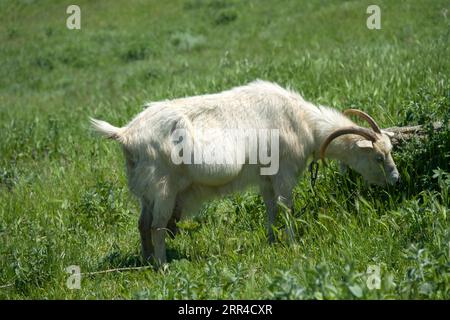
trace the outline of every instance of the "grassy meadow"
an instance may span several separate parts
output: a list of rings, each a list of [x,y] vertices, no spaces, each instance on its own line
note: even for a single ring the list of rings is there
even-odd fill
[[[289,0],[271,1],[266,0],[76,1],[81,9],[81,30],[66,29],[67,8],[73,1],[2,0],[0,10],[0,299],[450,299],[450,195],[450,129],[429,133],[428,138],[401,145],[393,152],[403,183],[395,188],[368,187],[356,173],[340,175],[336,163],[321,171],[313,190],[307,174],[299,179],[294,194],[296,213],[281,212],[276,223],[278,242],[270,246],[266,239],[265,210],[261,197],[250,190],[209,204],[194,218],[180,223],[181,233],[168,241],[168,264],[157,270],[152,268],[83,275],[80,289],[68,289],[66,267],[77,264],[84,274],[119,268],[142,267],[138,223],[139,204],[127,189],[123,156],[118,144],[98,138],[89,128],[90,115],[121,127],[140,111],[145,102],[220,91],[260,78],[297,90],[308,100],[342,110],[351,107],[364,109],[384,127],[419,124],[429,127],[433,121],[450,121],[450,3],[444,0],[426,1],[376,1],[381,9],[381,30],[368,30],[366,8],[375,1]],[[369,266],[380,267],[380,288],[371,290],[367,285]],[[285,238],[285,225],[293,226],[296,232],[293,242]]]

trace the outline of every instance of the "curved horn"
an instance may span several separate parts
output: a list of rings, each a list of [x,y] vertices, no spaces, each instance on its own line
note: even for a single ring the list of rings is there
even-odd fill
[[[381,130],[380,128],[373,118],[366,113],[360,110],[356,109],[348,109],[343,112],[344,115],[349,115],[351,114],[356,115],[365,120],[366,120],[375,132],[381,134]]]
[[[329,144],[335,139],[340,136],[347,134],[352,134],[359,135],[373,142],[377,141],[377,137],[374,132],[366,128],[358,127],[346,127],[344,128],[338,129],[331,133],[325,140],[322,144],[320,148],[320,158],[322,161],[324,165],[326,165],[325,158],[325,152]]]

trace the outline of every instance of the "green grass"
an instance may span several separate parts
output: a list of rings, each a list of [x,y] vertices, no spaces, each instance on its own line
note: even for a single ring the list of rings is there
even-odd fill
[[[300,178],[294,193],[296,213],[291,216],[282,211],[277,222],[278,244],[270,245],[266,242],[265,211],[261,198],[251,191],[208,204],[196,218],[182,223],[182,233],[168,243],[170,263],[164,268],[83,276],[80,290],[67,289],[65,267],[78,264],[85,273],[115,268],[141,266],[137,225],[139,206],[127,189],[121,148],[90,133],[87,117],[93,116],[121,126],[142,109],[143,102],[220,91],[261,77],[296,89],[311,101],[342,109],[354,106],[368,111],[382,125],[428,124],[435,120],[448,121],[450,113],[450,73],[449,26],[448,1],[376,1],[381,8],[382,30],[366,29],[366,8],[374,1],[228,1],[222,0],[138,1],[77,1],[82,13],[81,30],[69,30],[65,28],[67,1],[4,1],[0,2],[0,173],[0,298],[77,299],[112,298],[224,298],[339,299],[346,298],[403,299],[450,299],[450,248],[449,199],[450,177],[450,131],[446,130],[393,150],[404,183],[395,189],[368,188],[356,174],[339,175],[336,164],[320,172],[316,187],[311,191],[308,178]],[[368,265],[381,267],[381,289],[369,290],[366,285]],[[288,223],[296,229],[294,241],[288,241],[283,230]]]

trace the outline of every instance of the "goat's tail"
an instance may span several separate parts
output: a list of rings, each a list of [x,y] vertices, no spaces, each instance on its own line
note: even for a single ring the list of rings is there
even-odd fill
[[[122,128],[116,127],[104,121],[98,120],[91,118],[90,117],[91,124],[94,130],[109,139],[112,139],[120,141],[122,140],[121,138]]]

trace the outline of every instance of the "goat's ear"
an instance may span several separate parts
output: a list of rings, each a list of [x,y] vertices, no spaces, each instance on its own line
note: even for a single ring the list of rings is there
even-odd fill
[[[371,141],[367,140],[358,140],[356,143],[356,144],[359,148],[366,149],[370,148],[371,150],[373,147],[373,145]]]
[[[393,132],[388,131],[384,130],[381,130],[382,133],[385,134],[391,138],[395,136],[395,133]]]

